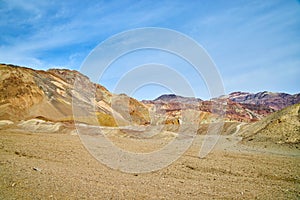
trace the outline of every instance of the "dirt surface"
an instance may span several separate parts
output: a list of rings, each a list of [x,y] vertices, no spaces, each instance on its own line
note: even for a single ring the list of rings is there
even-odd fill
[[[85,149],[78,135],[54,133],[32,133],[13,130],[0,130],[0,199],[300,199],[300,158],[299,151],[275,153],[269,152],[265,149],[259,150],[238,144],[241,139],[235,135],[229,135],[222,136],[214,150],[204,159],[198,159],[198,153],[204,136],[197,136],[191,148],[179,159],[166,168],[153,172],[141,174],[130,174],[111,169],[100,163]],[[116,133],[109,136],[118,146],[127,147],[131,150],[140,150],[147,152],[145,141],[139,138],[130,138],[123,134],[118,138]],[[160,147],[173,136],[167,132],[162,136],[148,139],[152,147]]]

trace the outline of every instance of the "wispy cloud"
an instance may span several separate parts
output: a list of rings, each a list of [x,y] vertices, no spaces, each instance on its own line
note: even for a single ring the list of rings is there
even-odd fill
[[[169,6],[164,6],[165,3],[138,2],[132,1],[113,1],[109,2],[93,1],[86,2],[78,1],[53,1],[49,2],[45,1],[19,1],[13,0],[11,1],[2,1],[3,5],[1,11],[2,15],[0,23],[1,27],[7,29],[6,34],[2,34],[1,41],[2,52],[4,51],[11,55],[18,55],[19,59],[13,59],[8,56],[1,56],[1,60],[14,62],[18,60],[21,61],[23,56],[19,54],[26,54],[26,58],[31,56],[35,59],[39,59],[43,60],[43,56],[47,57],[48,52],[54,49],[67,48],[71,46],[77,45],[78,52],[72,54],[79,54],[83,51],[87,51],[86,46],[88,44],[88,52],[95,45],[111,35],[127,29],[143,26],[150,26],[168,17],[176,4]],[[80,63],[76,63],[77,67]]]
[[[263,77],[272,72],[275,77],[281,78],[281,84],[286,86],[286,91],[296,91],[297,86],[288,83],[282,78],[289,78],[290,82],[297,83],[297,77],[292,73],[298,73],[300,49],[300,5],[298,1],[286,1],[282,0],[268,1],[219,1],[215,2],[203,1],[192,1],[188,2],[180,1],[135,1],[131,0],[119,1],[37,1],[1,0],[0,5],[0,62],[10,63],[45,69],[58,66],[78,69],[83,60],[96,45],[112,35],[129,29],[150,26],[155,26],[169,28],[182,32],[193,38],[205,47],[218,66],[228,90],[239,90],[250,89],[244,79],[256,76],[257,85],[266,88],[277,90],[271,86],[272,80],[265,81]],[[189,70],[179,63],[177,69],[183,68],[192,78],[194,72]],[[198,79],[194,77],[190,81],[195,84]],[[285,66],[288,70],[281,72],[272,69],[282,70]],[[274,81],[274,85],[280,85],[278,80]]]

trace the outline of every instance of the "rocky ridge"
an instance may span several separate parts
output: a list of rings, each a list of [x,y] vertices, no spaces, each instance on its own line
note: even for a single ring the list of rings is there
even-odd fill
[[[205,124],[215,122],[224,117],[225,122],[256,122],[275,111],[290,105],[300,102],[300,94],[291,95],[282,93],[277,93],[263,92],[255,94],[240,92],[236,92],[222,97],[209,100],[204,100],[191,97],[184,97],[171,94],[163,95],[153,100],[145,100],[141,102],[135,99],[122,94],[112,94],[105,87],[91,82],[88,77],[74,70],[63,69],[35,70],[29,68],[3,64],[0,64],[0,120],[7,120],[16,121],[33,119],[34,118],[47,121],[71,123],[75,120],[81,123],[106,126],[113,126],[159,124],[178,124],[182,123],[183,112],[191,113],[189,119],[188,123],[199,124]]]
[[[88,77],[74,70],[60,69],[51,69],[47,71],[38,70],[10,65],[0,64],[0,120],[8,120],[15,121],[36,118],[53,121],[68,122],[72,123],[74,116],[72,110],[72,103],[79,109],[78,113],[82,113],[82,116],[77,115],[75,120],[84,123],[108,126],[143,124],[147,124],[150,120],[147,107],[138,101],[130,97],[112,94],[107,89],[100,85],[91,82]],[[120,98],[129,102],[129,106],[125,106],[130,114],[130,118],[124,115],[124,111],[122,106],[114,106],[119,108],[112,109],[111,104],[113,100],[116,101]],[[75,88],[73,87],[75,82],[77,83]]]
[[[229,99],[235,102],[248,105],[258,105],[268,107],[275,110],[275,111],[280,110],[288,106],[290,106],[300,102],[300,94],[294,94],[294,95],[283,93],[276,93],[265,91],[263,92],[256,93],[238,92],[234,92],[224,97]]]

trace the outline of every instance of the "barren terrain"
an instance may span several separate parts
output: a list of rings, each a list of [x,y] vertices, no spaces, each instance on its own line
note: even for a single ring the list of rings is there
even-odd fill
[[[113,94],[102,86],[91,82],[88,77],[76,71],[64,69],[36,70],[12,65],[0,64],[0,199],[300,199],[300,94],[293,94],[262,92],[256,94],[237,92],[215,99],[205,100],[178,96],[174,94],[164,95],[154,100],[141,102],[124,94]],[[202,149],[211,149],[206,141],[219,141],[214,148],[205,158],[198,158]],[[165,163],[166,158],[174,158],[180,156],[179,149],[185,153],[176,161]],[[161,165],[168,164],[168,166],[156,171],[147,170]],[[106,166],[103,161],[109,158],[112,164],[113,169]],[[225,121],[222,130],[216,130],[219,123]],[[138,165],[131,155],[137,156],[140,161]],[[192,142],[191,148],[186,149],[183,144],[188,144]],[[76,132],[75,127],[85,132]],[[113,150],[112,145],[122,150]],[[108,143],[103,142],[105,138],[110,139]],[[145,156],[151,153],[157,157]],[[135,173],[125,173],[121,170],[128,171]],[[122,152],[131,152],[130,156]],[[169,149],[170,144],[176,144]],[[158,151],[165,148],[168,151]],[[137,172],[151,171],[146,173]],[[207,130],[211,130],[207,135]]]
[[[256,149],[237,143],[242,139],[235,135],[222,135],[217,146],[205,159],[197,158],[203,136],[198,135],[190,149],[179,159],[166,168],[154,172],[138,174],[130,174],[111,169],[97,161],[85,148],[81,142],[80,137],[73,132],[65,133],[46,133],[22,131],[10,128],[11,129],[0,130],[0,199],[300,199],[300,175],[299,171],[300,163],[299,150],[295,148],[284,148],[281,153],[275,153],[266,149]],[[151,147],[160,147],[164,142],[169,140],[172,134],[166,134],[146,139],[131,137],[110,131],[109,136],[114,143],[132,151],[147,151],[147,146],[144,142],[149,142]],[[149,148],[148,152],[154,150]]]

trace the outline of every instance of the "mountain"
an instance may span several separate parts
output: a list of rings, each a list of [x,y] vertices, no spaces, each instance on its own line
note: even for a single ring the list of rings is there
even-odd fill
[[[171,102],[179,102],[183,103],[188,104],[198,103],[202,101],[201,99],[192,97],[183,97],[178,95],[172,94],[165,94],[163,95],[162,95],[154,100],[154,101]]]
[[[199,103],[203,101],[202,100],[197,98],[189,97],[183,97],[178,95],[172,94],[164,94],[154,100],[143,100],[142,102],[147,105],[151,106],[155,105],[156,106],[156,110],[159,111],[164,112],[162,113],[173,111],[178,111],[182,109],[188,109],[199,110]]]
[[[173,94],[169,94],[163,95],[153,100],[149,100],[140,102],[135,99],[123,94],[112,94],[104,87],[98,84],[92,83],[89,78],[77,71],[65,69],[35,70],[29,68],[3,64],[0,64],[0,120],[9,120],[14,121],[27,120],[36,118],[42,120],[56,122],[66,122],[71,123],[75,120],[82,123],[107,126],[130,125],[165,124],[180,124],[182,120],[183,112],[188,113],[189,119],[189,123],[204,124],[216,122],[220,117],[220,113],[224,115],[225,121],[230,122],[253,122],[258,121],[279,109],[295,103],[299,102],[300,94],[292,95],[281,93],[277,93],[263,92],[255,94],[241,92],[237,92],[218,98],[205,101],[197,98],[189,97],[184,97]]]
[[[243,104],[254,105],[259,105],[268,107],[277,111],[282,109],[288,106],[293,105],[300,102],[300,94],[294,94],[294,95],[283,93],[275,93],[264,91],[265,92],[260,92],[255,94],[251,93],[243,92],[234,92],[225,97],[235,102]]]
[[[251,93],[243,92],[234,92],[228,95],[223,96],[219,98],[215,98],[210,100],[204,101],[200,99],[191,97],[184,97],[173,94],[163,95],[151,101],[142,101],[146,104],[154,106],[155,105],[156,109],[161,113],[166,113],[171,118],[178,118],[181,114],[180,110],[185,110],[190,109],[199,111],[207,116],[211,116],[212,111],[212,107],[216,102],[221,101],[226,102],[225,113],[225,121],[230,121],[253,122],[258,121],[268,115],[274,112],[295,104],[300,102],[300,94],[294,94],[294,95],[283,93],[275,93],[263,91],[255,94]],[[214,115],[212,119],[207,121],[213,121]]]
[[[240,135],[242,135],[245,142],[258,143],[262,143],[269,142],[275,144],[295,144],[300,145],[300,103],[287,107],[282,110],[275,112],[263,119],[255,123],[247,125],[241,132]]]
[[[186,97],[178,96],[174,94],[167,95],[163,95],[153,100],[142,101],[150,107],[154,107],[157,113],[165,113],[170,121],[177,121],[181,115],[181,111],[186,110],[191,110],[200,112],[201,118],[197,119],[203,123],[209,123],[214,121],[218,117],[213,114],[214,113],[212,109],[215,107],[219,107],[224,110],[218,112],[222,112],[225,110],[224,116],[226,121],[230,121],[253,122],[258,120],[271,113],[275,110],[263,105],[243,104],[233,101],[228,98],[218,98],[204,101],[200,99],[191,97]],[[226,106],[218,106],[218,104],[226,104]]]
[[[88,77],[74,70],[60,69],[51,69],[47,71],[35,70],[29,68],[3,64],[0,64],[0,120],[2,119],[15,121],[36,118],[52,121],[72,122],[74,118],[72,107],[72,102],[78,114],[75,120],[83,123],[94,124],[98,124],[106,126],[110,126],[136,124],[148,124],[150,120],[147,107],[142,103],[132,98],[125,95],[117,95],[110,93],[107,89],[100,85],[91,82]],[[76,88],[73,87],[76,82]]]

